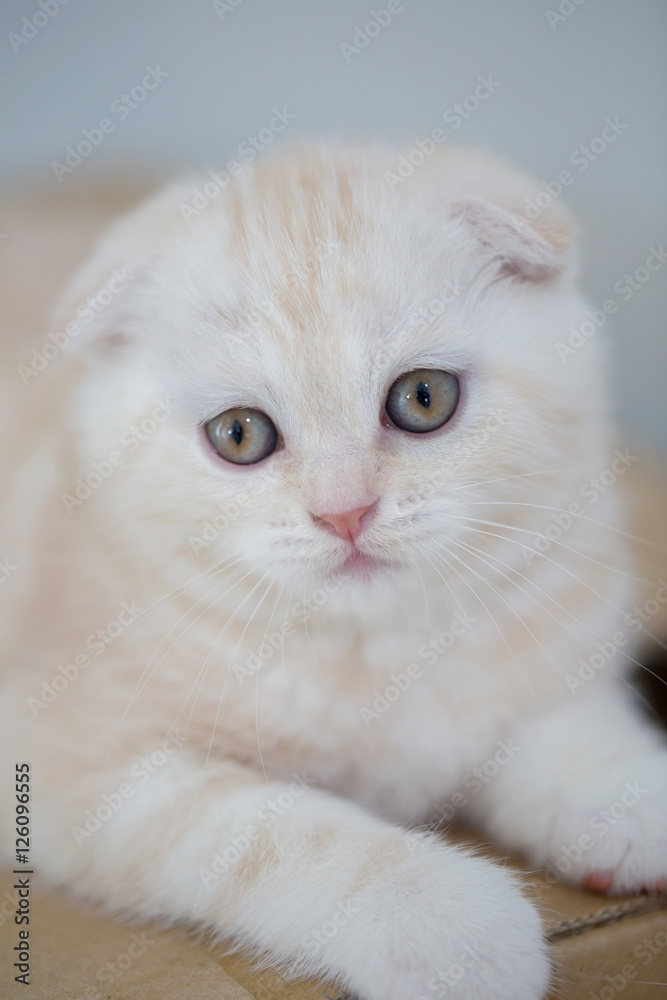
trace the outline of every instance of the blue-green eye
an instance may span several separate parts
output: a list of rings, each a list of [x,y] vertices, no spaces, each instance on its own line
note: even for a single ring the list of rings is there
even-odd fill
[[[220,456],[230,462],[237,464],[254,464],[271,454],[275,450],[278,440],[278,433],[275,426],[268,416],[259,410],[248,408],[235,408],[224,412],[206,423],[205,428],[210,443]]]
[[[452,417],[457,407],[459,398],[459,383],[457,377],[451,373],[439,370],[420,369],[407,373],[398,378],[391,388],[385,405],[387,414],[396,427],[411,433],[425,433],[441,427]]]

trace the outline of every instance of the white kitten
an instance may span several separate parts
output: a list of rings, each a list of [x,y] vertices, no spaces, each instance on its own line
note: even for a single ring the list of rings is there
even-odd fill
[[[587,480],[626,458],[612,455],[599,336],[565,365],[555,349],[585,308],[574,284],[570,221],[554,207],[529,222],[520,212],[537,187],[525,174],[486,154],[462,150],[434,156],[405,184],[394,183],[395,156],[390,152],[296,149],[252,167],[215,199],[195,194],[205,180],[172,187],[115,225],[75,283],[43,352],[48,372],[26,357],[14,379],[14,425],[26,433],[6,440],[10,481],[3,525],[22,541],[20,569],[5,585],[9,650],[3,734],[7,756],[32,762],[33,855],[41,873],[120,912],[196,921],[290,970],[334,977],[370,1000],[449,997],[518,1000],[543,996],[550,969],[536,911],[510,873],[411,826],[439,817],[472,819],[505,847],[521,850],[533,863],[610,891],[651,890],[667,879],[667,754],[623,690],[622,673],[635,654],[630,567],[617,533],[614,491],[601,495],[593,514],[571,508]],[[590,824],[618,801],[626,812],[603,836]]]

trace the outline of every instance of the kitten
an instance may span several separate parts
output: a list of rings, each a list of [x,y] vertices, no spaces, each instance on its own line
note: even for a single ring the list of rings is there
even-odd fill
[[[575,284],[572,223],[557,204],[528,220],[522,211],[538,188],[524,173],[486,153],[460,149],[436,155],[399,183],[394,152],[298,147],[258,163],[215,194],[199,179],[170,187],[113,226],[74,282],[39,353],[17,367],[4,463],[10,471],[2,528],[21,546],[17,572],[4,584],[7,663],[2,731],[6,757],[32,764],[32,859],[43,876],[120,913],[195,922],[291,972],[333,977],[368,1000],[448,997],[518,1000],[542,997],[551,973],[537,911],[512,873],[446,841],[435,829],[456,815],[537,865],[611,893],[656,889],[667,880],[667,754],[624,688],[624,674],[636,653],[627,618],[635,590],[613,489],[601,494],[591,515],[580,502],[582,486],[616,462],[606,399],[603,336],[597,336],[565,364],[556,351],[585,309]],[[578,853],[573,849],[596,815],[621,800],[624,817]]]

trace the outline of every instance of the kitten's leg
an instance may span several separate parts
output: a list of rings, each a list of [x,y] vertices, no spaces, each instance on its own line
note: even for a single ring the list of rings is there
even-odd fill
[[[182,751],[114,811],[90,837],[81,834],[84,810],[97,811],[89,795],[72,812],[73,790],[68,788],[68,807],[51,799],[40,807],[39,826],[51,833],[49,852],[37,859],[41,870],[114,907],[127,908],[141,916],[193,920],[281,962],[292,971],[335,977],[368,1000],[435,1000],[441,995],[467,1000],[538,1000],[546,989],[550,971],[536,910],[522,895],[515,875],[426,834],[411,834],[374,817],[349,802],[313,788],[303,779],[267,784],[263,777],[236,765],[202,761]],[[127,768],[106,782],[107,792],[127,780]]]
[[[485,778],[481,790],[468,804],[469,815],[502,844],[523,851],[533,864],[544,865],[567,880],[580,882],[592,889],[616,893],[667,889],[667,745],[661,734],[641,715],[628,690],[617,680],[591,684],[550,712],[531,719],[513,732],[506,763],[500,763],[497,775]]]

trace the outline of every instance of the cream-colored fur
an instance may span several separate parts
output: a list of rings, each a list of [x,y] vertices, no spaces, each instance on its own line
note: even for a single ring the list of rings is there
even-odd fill
[[[585,309],[575,285],[571,223],[554,209],[529,224],[520,214],[535,182],[491,155],[461,149],[434,156],[403,185],[386,181],[397,157],[385,151],[295,148],[256,165],[194,212],[196,179],[170,187],[112,226],[60,305],[47,340],[22,339],[8,350],[4,395],[2,540],[17,568],[3,584],[3,758],[32,762],[33,855],[41,874],[120,912],[195,921],[290,969],[332,976],[371,1000],[448,996],[516,1000],[542,997],[550,974],[537,913],[508,872],[410,827],[454,814],[473,820],[504,844],[575,879],[600,878],[612,891],[639,890],[667,878],[667,756],[626,695],[621,675],[636,654],[634,629],[625,618],[634,594],[613,489],[575,515],[545,552],[534,543],[613,459],[600,334],[565,365],[554,350]],[[432,435],[406,435],[382,418],[385,396],[397,376],[420,366],[459,372],[463,395],[454,419]],[[282,447],[258,466],[232,467],[210,451],[201,424],[234,405],[267,411],[281,433]],[[378,500],[357,547],[384,564],[363,578],[345,571],[350,546],[314,518]],[[620,821],[567,868],[562,859],[598,813],[637,784],[642,788]],[[577,666],[621,630],[629,641],[585,682]],[[58,347],[41,372],[31,348]],[[92,295],[93,303],[74,333],[66,327]]]

